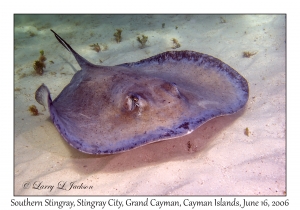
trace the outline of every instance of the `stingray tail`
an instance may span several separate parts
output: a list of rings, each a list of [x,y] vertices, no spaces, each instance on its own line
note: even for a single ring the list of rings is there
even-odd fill
[[[35,98],[38,103],[42,105],[46,108],[47,107],[50,111],[50,105],[52,104],[52,100],[51,98],[49,89],[43,84],[36,90],[35,94]]]
[[[81,56],[74,50],[73,49],[70,45],[55,32],[51,29],[50,29],[54,34],[56,38],[66,49],[72,53],[75,58],[82,69],[84,69],[83,66],[87,66],[87,65],[91,66],[91,65],[93,66],[94,65]]]

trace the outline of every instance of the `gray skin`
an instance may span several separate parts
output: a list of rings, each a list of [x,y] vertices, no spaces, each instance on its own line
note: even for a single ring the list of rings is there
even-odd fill
[[[188,134],[204,123],[213,118],[234,113],[241,109],[246,104],[249,94],[248,82],[233,69],[218,59],[201,53],[190,51],[177,51],[167,52],[133,63],[127,63],[116,66],[101,66],[92,64],[78,54],[61,37],[51,30],[62,45],[73,54],[82,69],[75,73],[71,81],[53,102],[48,89],[43,83],[36,91],[36,100],[41,104],[49,108],[51,118],[56,127],[65,140],[73,147],[85,153],[94,154],[111,154],[126,151],[150,143],[174,138]]]

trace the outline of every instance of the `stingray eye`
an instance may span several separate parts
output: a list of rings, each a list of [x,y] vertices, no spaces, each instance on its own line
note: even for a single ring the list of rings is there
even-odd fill
[[[161,87],[162,88],[171,95],[175,97],[180,98],[181,96],[176,84],[174,83],[172,83],[166,82],[162,84]]]
[[[139,107],[139,97],[135,95],[132,95],[131,98],[132,102],[134,107]]]
[[[129,111],[133,111],[135,108],[136,107],[140,106],[139,105],[139,100],[138,96],[134,95],[130,95],[126,97],[125,105],[125,109]]]
[[[137,105],[139,104],[137,103],[139,100],[137,97],[133,96],[132,99],[136,106]]]

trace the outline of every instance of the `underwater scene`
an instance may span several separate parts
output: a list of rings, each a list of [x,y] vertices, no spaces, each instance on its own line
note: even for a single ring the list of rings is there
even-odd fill
[[[286,195],[286,15],[236,15],[224,14],[204,15],[191,14],[169,15],[147,14],[132,15],[126,14],[104,15],[38,15],[14,14],[14,195]]]

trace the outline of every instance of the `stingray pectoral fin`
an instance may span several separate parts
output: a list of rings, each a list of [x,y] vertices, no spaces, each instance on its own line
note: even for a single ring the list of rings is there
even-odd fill
[[[51,29],[50,29],[54,34],[56,38],[66,49],[72,53],[75,58],[82,69],[82,70],[86,69],[83,67],[88,66],[95,66],[95,65],[91,63],[77,53],[70,45],[55,32]]]
[[[45,107],[47,107],[49,109],[51,102],[52,104],[52,100],[51,98],[49,89],[43,84],[36,90],[35,94],[35,98],[37,102]]]

